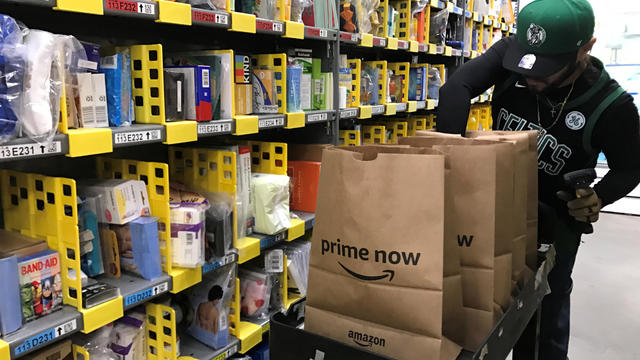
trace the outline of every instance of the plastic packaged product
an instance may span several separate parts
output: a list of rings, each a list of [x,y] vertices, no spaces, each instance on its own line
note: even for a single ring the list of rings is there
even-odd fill
[[[287,262],[288,292],[292,292],[304,297],[307,293],[308,283],[309,261],[310,257],[311,243],[307,241],[298,242],[280,245],[287,257]]]
[[[374,105],[378,104],[379,100],[378,83],[379,73],[380,69],[373,67],[375,68],[366,68],[362,71],[361,78],[361,105]]]
[[[259,114],[278,113],[278,105],[276,97],[277,92],[275,75],[273,70],[266,68],[258,68],[253,70],[252,82],[253,86],[253,112]]]
[[[179,73],[184,75],[184,82],[182,85],[184,89],[184,96],[183,100],[185,120],[208,121],[212,120],[211,88],[210,75],[210,66],[206,65],[180,65],[178,66],[164,66],[164,72]]]
[[[347,67],[339,68],[339,86],[340,96],[339,100],[340,108],[345,108],[348,101],[351,95],[351,68]]]
[[[425,0],[421,0],[412,2],[411,7],[411,20],[409,23],[410,28],[409,33],[410,40],[419,40],[418,34],[420,29],[419,28],[420,25],[425,26],[418,19],[419,15],[425,8],[425,7],[429,5],[429,1]]]
[[[356,4],[359,0],[353,1],[347,1],[341,2],[340,9],[340,30],[347,32],[356,33],[360,32],[360,28],[359,24],[360,14],[357,8]]]
[[[268,274],[241,268],[239,272],[240,284],[240,294],[241,298],[240,302],[241,310],[241,314],[247,317],[256,318],[262,318],[268,316],[268,312],[270,300],[271,288],[271,278]]]
[[[272,235],[277,233],[290,227],[289,206],[289,177],[285,175],[280,175],[253,173],[251,183],[251,192],[253,208],[253,212],[255,216],[255,231],[263,234]]]
[[[427,67],[418,66],[410,68],[408,100],[412,101],[423,101],[426,99],[427,81]]]
[[[98,224],[98,216],[101,212],[101,201],[102,197],[99,195],[79,199],[78,204],[78,224],[80,232],[80,240],[81,268],[83,272],[89,276],[96,276],[104,273],[102,254]]]
[[[255,1],[253,9],[253,13],[256,17],[264,19],[273,20],[277,20],[277,15],[276,0],[253,0]],[[242,1],[245,2],[245,0]]]
[[[111,225],[112,230],[115,232],[117,239],[120,263],[122,270],[138,275],[148,280],[152,280],[162,275],[159,244],[158,237],[158,218],[150,217],[142,217],[136,219],[125,225]]]
[[[301,86],[302,67],[289,65],[287,68],[287,112],[300,112],[302,111],[300,99],[301,95],[301,91],[300,84]]]
[[[209,206],[207,199],[196,193],[185,191],[172,186],[170,190],[171,245],[172,255],[172,263],[177,266],[183,267],[194,268],[204,264],[205,258],[205,229],[206,211]]]
[[[289,66],[298,66],[302,68],[302,73],[300,77],[300,107],[305,111],[313,110],[312,97],[312,80],[313,68],[312,49],[290,49],[287,54],[287,61]],[[287,76],[287,80],[289,80],[289,76]]]
[[[119,359],[124,360],[135,360],[146,359],[147,353],[146,324],[144,313],[129,312],[124,316],[117,320],[114,325],[110,336],[111,340],[110,349],[119,355]]]
[[[63,60],[60,55],[57,38],[54,34],[38,30],[30,30],[25,37],[26,70],[21,111],[19,115],[22,131],[28,136],[39,141],[45,141],[55,135],[60,112],[60,99],[63,84],[62,77],[64,70]]]
[[[393,6],[389,5],[388,10],[388,32],[387,36],[390,37],[395,37],[396,31],[396,25],[399,21],[399,13]]]
[[[313,6],[313,0],[291,0],[291,7],[290,20],[295,22],[302,23],[303,21],[303,13],[306,8]]]
[[[224,201],[218,201],[216,202],[210,202],[210,207],[206,210],[205,258],[205,262],[209,263],[226,255],[231,249],[233,245],[233,221],[231,203]]]
[[[391,75],[389,78],[389,87],[388,94],[390,94],[391,102],[402,102],[402,97],[403,97],[402,93],[404,82],[404,76],[400,75]]]
[[[106,93],[103,75],[92,73],[96,70],[96,63],[87,60],[87,52],[82,43],[72,36],[64,35],[56,35],[59,61],[59,71],[65,91],[65,111],[60,113],[62,117],[66,114],[67,127],[108,127]],[[43,141],[49,141],[57,131],[57,124]],[[81,75],[85,80],[81,86]]]
[[[131,125],[134,118],[134,109],[131,91],[131,72],[130,53],[128,49],[113,55],[100,58],[100,64],[99,71],[105,74],[109,125],[114,127]]]
[[[428,76],[428,99],[439,99],[439,89],[442,84],[442,82],[439,69],[430,65]]]
[[[429,42],[438,45],[444,45],[446,40],[446,32],[449,14],[448,10],[445,9],[431,14],[429,32]]]
[[[229,340],[229,324],[228,319],[231,302],[234,292],[236,280],[236,264],[234,263],[217,269],[204,275],[201,283],[198,284],[188,291],[187,295],[189,304],[185,318],[188,325],[187,332],[192,336],[201,342],[215,349],[218,349],[228,344]]]
[[[57,251],[46,250],[32,255],[18,258],[18,262],[21,302],[23,319],[26,322],[53,312],[60,309],[62,305],[62,290],[60,257]]]
[[[167,121],[178,121],[185,120],[185,102],[187,97],[186,93],[187,89],[185,85],[185,75],[181,73],[177,73],[166,70],[164,70],[165,116]]]
[[[0,15],[0,143],[5,142],[16,136],[18,125],[18,115],[21,109],[22,92],[26,62],[25,46],[23,44],[23,38],[21,29],[13,18],[5,15]]]
[[[226,2],[222,0],[188,0],[187,2],[193,7],[198,8],[212,10],[226,10]]]

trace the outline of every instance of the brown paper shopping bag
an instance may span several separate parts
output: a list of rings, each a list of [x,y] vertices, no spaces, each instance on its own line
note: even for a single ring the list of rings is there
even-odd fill
[[[345,149],[335,148],[324,151],[311,253],[305,324],[306,330],[368,350],[400,359],[455,359],[461,349],[446,337],[446,331],[460,331],[462,310],[460,266],[456,246],[445,247],[444,237],[445,189],[445,156],[433,150],[390,146],[367,146]],[[443,330],[443,321],[451,328]]]
[[[518,280],[522,286],[525,281],[530,278],[537,267],[537,232],[538,210],[538,188],[537,165],[537,138],[538,132],[534,130],[528,131],[467,131],[466,137],[502,141],[508,141],[514,143],[516,147],[516,159],[515,192],[514,219],[517,223],[516,231],[518,238],[517,242],[518,252],[523,246],[526,250],[526,264],[529,269],[525,271],[524,267],[517,266],[523,270],[522,276]]]
[[[401,139],[400,143],[417,147],[429,147],[447,154],[450,168],[450,175],[447,179],[450,186],[453,206],[445,215],[445,222],[455,228],[445,240],[460,247],[463,285],[464,313],[467,325],[464,330],[464,347],[474,351],[494,326],[494,319],[499,317],[510,304],[511,300],[512,250],[514,234],[510,213],[513,209],[513,182],[514,148],[512,144],[489,141],[465,139],[460,137],[440,136],[436,134],[432,136],[409,137]]]

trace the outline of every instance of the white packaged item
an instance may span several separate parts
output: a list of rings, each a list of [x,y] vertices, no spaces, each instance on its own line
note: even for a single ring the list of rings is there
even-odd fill
[[[100,73],[96,74],[92,74],[91,77],[93,86],[95,121],[95,127],[109,127],[108,115],[107,110],[106,85],[105,78],[105,74]]]
[[[94,195],[102,195],[103,203],[103,211],[98,216],[100,222],[123,225],[142,216],[150,216],[150,208],[146,186],[143,181],[133,180],[110,179],[108,180],[91,180],[79,182],[78,191],[81,196]]]
[[[147,358],[146,350],[147,348],[145,315],[141,313],[129,312],[123,317],[117,320],[113,328],[111,336],[112,340],[110,348],[117,354],[119,360],[143,360]]]
[[[171,223],[171,233],[172,263],[177,266],[183,267],[194,268],[204,264],[205,258],[205,213],[208,206],[197,204],[192,205],[194,206],[186,205],[172,206],[170,211]]]
[[[290,227],[289,208],[289,177],[285,175],[279,175],[256,173],[252,175],[251,186],[251,192],[253,211],[255,218],[255,232],[272,235],[289,228]]]
[[[80,107],[79,117],[82,125],[85,127],[91,128],[96,127],[96,123],[94,105],[94,99],[92,78],[92,74],[87,72],[88,73],[77,73],[77,79]]]

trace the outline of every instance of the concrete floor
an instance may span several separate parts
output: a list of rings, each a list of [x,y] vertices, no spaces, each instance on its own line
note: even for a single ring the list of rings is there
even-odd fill
[[[599,222],[594,225],[595,230],[594,234],[583,237],[583,243],[580,248],[573,274],[574,286],[572,295],[571,336],[569,351],[569,360],[640,360],[640,347],[637,342],[640,330],[640,217],[609,214],[602,214]],[[512,360],[510,355],[506,360]]]
[[[583,243],[579,251],[573,275],[574,283],[572,298],[571,336],[569,358],[579,360],[603,359],[628,360],[640,360],[640,347],[637,342],[640,330],[640,217],[609,214],[603,214],[599,222],[594,225],[595,234],[583,237]]]

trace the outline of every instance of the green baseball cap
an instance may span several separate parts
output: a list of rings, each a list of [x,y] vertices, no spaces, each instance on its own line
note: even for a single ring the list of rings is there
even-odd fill
[[[503,66],[512,71],[528,76],[542,78],[556,73],[575,59],[577,51],[593,37],[595,19],[592,7],[587,0],[535,0],[520,11],[517,21],[517,41],[509,41],[509,47],[503,61]]]

